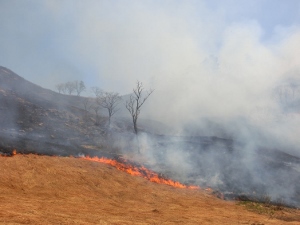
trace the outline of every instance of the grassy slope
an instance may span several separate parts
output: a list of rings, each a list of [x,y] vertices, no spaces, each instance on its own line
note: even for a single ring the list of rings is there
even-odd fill
[[[0,157],[0,200],[1,204],[0,219],[0,224],[257,224],[299,224],[300,211],[294,210],[281,211],[281,218],[286,220],[279,220],[266,215],[248,211],[244,206],[232,202],[228,202],[218,199],[204,191],[198,190],[187,190],[177,189],[164,185],[155,184],[139,177],[134,177],[119,171],[109,166],[76,158],[29,155],[17,155],[13,157]],[[287,220],[293,221],[288,223]]]

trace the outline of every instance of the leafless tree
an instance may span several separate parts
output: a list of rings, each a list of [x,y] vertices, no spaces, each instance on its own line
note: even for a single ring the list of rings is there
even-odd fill
[[[91,87],[91,92],[94,93],[94,94],[97,98],[102,92],[102,91],[99,87],[93,86],[95,87]]]
[[[65,88],[68,94],[71,95],[75,90],[75,83],[73,82],[69,82],[65,83]]]
[[[61,83],[63,84],[57,84],[55,87],[56,90],[60,93],[65,93],[65,84]]]
[[[74,81],[72,82],[68,82],[56,85],[55,87],[58,91],[60,93],[68,93],[70,95],[75,92],[77,93],[77,96],[80,96],[81,93],[86,90],[86,89],[85,85],[83,81]]]
[[[86,89],[85,85],[83,81],[74,81],[74,88],[77,94],[77,96],[80,96],[81,93],[86,90]]]
[[[138,134],[137,121],[140,114],[140,111],[142,106],[148,98],[153,92],[154,90],[151,89],[147,91],[147,92],[143,98],[143,92],[144,88],[143,87],[142,82],[137,81],[136,87],[133,89],[133,93],[130,96],[129,100],[127,101],[126,102],[126,107],[132,117],[134,129],[134,131],[136,135]]]
[[[121,99],[121,98],[118,93],[112,92],[102,92],[102,93],[98,95],[97,99],[97,103],[102,107],[108,110],[109,123],[109,127],[111,123],[111,117],[120,109],[116,108],[118,104]]]

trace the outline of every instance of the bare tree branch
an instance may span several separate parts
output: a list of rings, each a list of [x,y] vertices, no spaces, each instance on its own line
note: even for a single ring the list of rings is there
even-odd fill
[[[68,94],[70,95],[75,91],[75,87],[74,82],[69,82],[65,83],[65,88]]]
[[[99,87],[94,86],[95,87],[91,87],[91,92],[94,93],[94,94],[97,98],[100,94],[101,96],[102,91],[103,92]]]
[[[79,96],[80,96],[81,93],[86,90],[86,89],[85,85],[83,81],[74,81],[73,83],[75,91],[76,91],[78,97]]]
[[[118,104],[118,103],[121,99],[121,98],[118,93],[110,92],[102,92],[97,98],[97,103],[102,107],[108,110],[109,122],[109,126],[111,122],[111,117],[120,109],[116,108]]]
[[[155,90],[150,89],[146,94],[145,97],[142,96],[144,88],[142,82],[137,81],[136,88],[133,89],[133,93],[131,94],[129,100],[125,102],[127,103],[125,105],[132,117],[134,127],[134,131],[137,135],[138,131],[137,126],[137,121],[140,114],[141,108],[142,106],[149,97],[153,92]]]
[[[66,90],[65,84],[61,83],[62,84],[58,84],[55,86],[55,90],[56,88],[58,92],[61,93],[65,94]]]

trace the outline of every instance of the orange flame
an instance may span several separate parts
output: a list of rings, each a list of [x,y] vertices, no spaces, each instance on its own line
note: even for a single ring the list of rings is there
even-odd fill
[[[198,189],[199,189],[199,186],[191,186],[185,185],[177,181],[175,181],[168,179],[160,177],[158,174],[150,170],[149,170],[143,166],[139,167],[136,167],[132,165],[116,161],[116,160],[106,158],[102,157],[101,158],[97,157],[92,157],[86,156],[81,158],[83,158],[83,159],[101,163],[104,163],[113,166],[119,170],[130,174],[134,176],[137,176],[145,178],[155,183],[165,184],[171,186],[179,188]]]
[[[142,177],[149,180],[150,181],[155,183],[164,184],[178,188],[196,189],[200,189],[200,187],[191,185],[191,186],[183,184],[177,181],[172,181],[174,180],[164,178],[160,176],[156,173],[150,170],[143,166],[137,167],[139,166],[134,166],[129,163],[124,163],[127,161],[123,160],[125,162],[119,162],[119,161],[102,157],[101,158],[97,157],[83,156],[85,157],[80,157],[83,159],[101,163],[104,163],[112,166],[116,168],[121,171],[123,171],[134,176],[137,176]],[[14,149],[11,154],[11,156],[14,156],[18,154],[16,150]],[[72,157],[74,156],[70,156],[68,157]]]

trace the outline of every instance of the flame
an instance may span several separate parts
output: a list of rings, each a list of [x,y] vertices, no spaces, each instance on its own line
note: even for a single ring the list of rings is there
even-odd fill
[[[101,158],[97,157],[83,156],[85,157],[80,157],[83,159],[101,163],[104,163],[112,166],[116,168],[121,171],[123,171],[134,176],[137,176],[145,178],[152,182],[157,183],[164,184],[178,188],[199,189],[199,186],[191,186],[185,185],[177,181],[172,181],[174,180],[164,178],[160,176],[156,173],[150,170],[149,170],[143,166],[139,167],[131,165],[131,164],[120,162],[119,161],[102,157]]]
[[[83,156],[79,158],[91,161],[107,164],[112,166],[116,168],[121,171],[125,172],[134,176],[138,176],[147,179],[152,182],[161,184],[165,184],[173,187],[180,188],[185,189],[183,188],[192,189],[200,189],[200,187],[198,186],[191,185],[191,186],[180,183],[180,182],[165,178],[150,170],[143,166],[135,166],[131,164],[126,162],[126,160],[122,159],[122,162],[116,160],[103,157],[100,158],[98,157]],[[14,149],[11,154],[11,156],[16,156],[14,155],[21,154]],[[69,157],[75,157],[71,155],[70,155]],[[7,155],[3,155],[1,156],[5,156]]]

